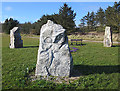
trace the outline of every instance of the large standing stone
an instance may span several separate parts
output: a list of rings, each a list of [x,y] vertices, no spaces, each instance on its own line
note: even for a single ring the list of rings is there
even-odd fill
[[[23,47],[23,40],[21,40],[21,37],[19,32],[19,28],[18,27],[14,27],[11,31],[10,29],[10,48],[19,48]]]
[[[112,33],[110,29],[110,27],[106,27],[105,29],[104,42],[104,46],[107,47],[111,47],[112,45]]]
[[[41,29],[40,38],[40,43],[38,51],[38,55],[37,59],[36,70],[35,74],[36,76],[39,75],[44,76],[48,75],[57,76],[70,76],[73,64],[73,62],[72,58],[68,44],[68,39],[66,35],[65,34],[65,29],[60,25],[56,24],[55,25],[52,21],[48,20],[47,24],[44,24]]]

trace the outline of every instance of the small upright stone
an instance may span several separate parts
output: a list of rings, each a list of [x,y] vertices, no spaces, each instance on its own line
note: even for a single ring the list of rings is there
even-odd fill
[[[10,48],[19,48],[23,47],[23,40],[21,40],[21,37],[19,32],[19,28],[18,27],[14,27],[11,31],[10,29]]]
[[[112,33],[110,29],[110,27],[106,27],[105,29],[104,42],[104,46],[107,47],[111,47],[112,45]]]
[[[70,76],[72,70],[73,62],[72,58],[68,44],[68,39],[66,35],[65,34],[65,29],[60,25],[56,24],[55,25],[52,21],[48,20],[47,24],[44,24],[41,29],[40,34],[40,45],[39,45],[37,61],[35,75],[38,76],[38,75],[43,76],[51,75],[54,76]]]

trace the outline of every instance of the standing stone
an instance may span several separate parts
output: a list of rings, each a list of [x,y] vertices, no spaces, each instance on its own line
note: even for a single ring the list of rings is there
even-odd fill
[[[111,47],[112,45],[112,33],[110,29],[110,27],[106,27],[105,29],[104,42],[104,46],[107,47]]]
[[[65,30],[61,25],[55,24],[51,21],[49,20],[48,19],[47,24],[44,24],[41,29],[40,38],[40,43],[38,51],[38,55],[37,59],[36,70],[35,75],[38,76],[38,75],[43,76],[51,75],[54,76],[70,76],[72,70],[73,62],[72,58],[68,44],[68,39],[66,35],[65,34]]]
[[[21,40],[21,37],[19,32],[19,28],[18,27],[14,27],[11,31],[10,29],[10,48],[19,48],[23,47],[23,40]]]

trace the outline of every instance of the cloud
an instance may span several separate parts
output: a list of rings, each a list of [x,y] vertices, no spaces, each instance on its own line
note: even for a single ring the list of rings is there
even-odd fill
[[[4,9],[7,11],[11,11],[12,9],[13,8],[9,6]]]
[[[4,20],[2,21],[1,19],[0,23],[4,23],[6,21]]]

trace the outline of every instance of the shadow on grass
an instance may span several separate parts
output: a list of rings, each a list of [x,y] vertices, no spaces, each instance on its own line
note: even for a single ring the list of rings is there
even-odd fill
[[[73,45],[69,44],[71,46],[85,46],[87,44],[79,44],[75,45],[77,44],[71,44]]]
[[[77,46],[85,46],[87,44],[77,44]]]
[[[120,47],[120,45],[112,45],[112,47]]]
[[[104,73],[107,74],[116,73],[120,73],[120,69],[119,71],[120,67],[120,65],[112,66],[96,66],[82,65],[74,65],[73,72],[71,75],[73,77],[77,77],[83,75],[96,74],[96,73],[100,74]]]
[[[23,46],[23,48],[36,48],[40,46],[38,46]]]

